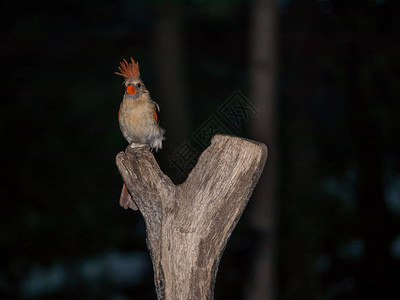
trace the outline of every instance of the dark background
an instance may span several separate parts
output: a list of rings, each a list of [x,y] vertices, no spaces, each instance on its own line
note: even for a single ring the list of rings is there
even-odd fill
[[[123,92],[122,79],[114,74],[121,59],[132,57],[140,63],[142,79],[161,108],[159,118],[167,133],[164,148],[156,157],[164,171],[177,183],[185,180],[170,163],[169,158],[237,90],[251,102],[256,103],[252,98],[250,69],[252,1],[65,1],[5,1],[1,3],[1,62],[2,66],[1,153],[2,160],[0,250],[0,298],[5,299],[155,299],[151,264],[145,244],[145,228],[140,214],[120,208],[118,202],[122,181],[115,165],[115,155],[127,146],[118,128],[117,113]],[[273,213],[275,236],[267,241],[275,252],[273,267],[265,270],[265,276],[273,279],[274,292],[256,294],[252,290],[257,279],[254,271],[262,239],[251,220],[256,201],[268,200],[260,197],[251,200],[226,249],[219,269],[216,286],[217,299],[253,299],[398,299],[400,295],[400,162],[398,141],[400,136],[400,0],[281,0],[273,8],[277,21],[276,30],[277,68],[272,70],[276,85],[275,110],[275,142],[264,141],[272,153],[279,148],[276,177],[276,204]],[[240,136],[257,139],[252,130],[252,122],[265,123],[265,129],[272,124],[262,113],[244,123]]]

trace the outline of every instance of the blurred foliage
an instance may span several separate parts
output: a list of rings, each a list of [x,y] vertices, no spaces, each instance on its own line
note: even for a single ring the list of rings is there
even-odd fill
[[[1,216],[0,239],[1,247],[0,296],[4,299],[29,297],[21,288],[35,266],[46,268],[59,264],[74,266],[79,262],[114,250],[146,252],[144,224],[139,214],[120,209],[118,201],[122,181],[114,164],[115,155],[127,145],[118,129],[117,113],[122,94],[121,80],[114,73],[120,60],[132,56],[140,62],[142,77],[156,102],[159,97],[155,82],[153,51],[153,26],[157,19],[157,5],[182,5],[184,12],[182,20],[190,113],[188,128],[198,128],[236,89],[248,93],[249,13],[251,1],[65,1],[6,1],[0,4],[2,12],[0,50],[3,66],[1,124],[2,153]],[[399,211],[387,204],[386,192],[400,174],[399,146],[400,51],[400,2],[395,0],[295,0],[279,2],[280,25],[279,40],[280,58],[279,85],[280,141],[282,148],[279,230],[278,299],[364,299],[368,296],[379,298],[400,296],[396,286],[400,279],[399,258],[392,255],[392,243],[399,234]],[[247,282],[251,277],[252,252],[259,239],[248,223],[249,216],[245,213],[225,251],[217,278],[216,295],[217,299],[245,299]],[[106,282],[96,291],[76,282],[54,293],[42,295],[41,299],[102,298],[156,299],[150,268],[148,276],[137,284],[118,288]],[[163,169],[176,181],[182,180],[168,164],[168,153],[162,152],[156,155]],[[163,114],[174,113],[174,108],[160,102],[162,126],[167,129],[166,149],[176,149],[179,145],[168,145],[168,124],[162,123]],[[73,269],[67,278],[71,281],[76,274]],[[244,132],[244,136],[251,137],[251,132]]]

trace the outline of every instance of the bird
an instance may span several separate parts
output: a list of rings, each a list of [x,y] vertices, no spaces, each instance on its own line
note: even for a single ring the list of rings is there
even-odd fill
[[[115,74],[122,76],[124,79],[125,92],[118,113],[118,119],[121,132],[124,137],[131,147],[147,147],[152,151],[156,152],[162,148],[162,142],[165,138],[164,137],[165,130],[160,127],[157,113],[160,109],[158,104],[152,100],[149,92],[140,77],[139,64],[132,59],[129,63],[125,58],[120,63],[118,70]],[[120,205],[126,209],[130,208],[134,210],[138,209],[136,205],[133,201],[124,183],[120,198]]]

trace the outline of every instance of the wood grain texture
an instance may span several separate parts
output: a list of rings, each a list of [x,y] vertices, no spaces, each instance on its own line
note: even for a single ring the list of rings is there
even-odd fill
[[[116,162],[127,188],[132,198],[145,220],[148,246],[153,263],[158,300],[193,299],[213,299],[214,286],[219,263],[223,250],[249,199],[265,165],[268,150],[264,144],[241,138],[224,135],[218,135],[213,138],[210,146],[202,153],[197,164],[184,183],[176,186],[160,169],[153,155],[145,148],[128,148],[117,155]]]

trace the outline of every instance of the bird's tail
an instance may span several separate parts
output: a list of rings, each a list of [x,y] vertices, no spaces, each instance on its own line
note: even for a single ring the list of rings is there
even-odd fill
[[[132,199],[127,189],[125,184],[123,184],[123,185],[120,198],[120,205],[126,209],[130,208],[133,210],[138,210],[138,208]]]

